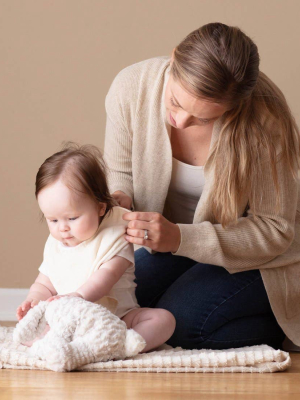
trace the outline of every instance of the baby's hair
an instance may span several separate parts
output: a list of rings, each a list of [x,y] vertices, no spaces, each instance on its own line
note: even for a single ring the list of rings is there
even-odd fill
[[[89,196],[96,203],[101,202],[106,204],[106,208],[105,215],[110,212],[116,203],[109,191],[106,178],[106,172],[107,168],[101,152],[96,146],[90,144],[80,145],[71,141],[62,142],[62,149],[45,160],[40,167],[36,176],[35,189],[35,197],[37,198],[41,190],[61,179],[68,188],[78,193],[82,193]],[[42,221],[45,217],[42,215]]]

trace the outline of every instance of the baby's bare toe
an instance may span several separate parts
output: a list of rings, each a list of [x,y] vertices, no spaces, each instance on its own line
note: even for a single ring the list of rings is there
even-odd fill
[[[33,343],[33,341],[29,341],[27,342],[22,342],[21,344],[28,347],[31,347]]]

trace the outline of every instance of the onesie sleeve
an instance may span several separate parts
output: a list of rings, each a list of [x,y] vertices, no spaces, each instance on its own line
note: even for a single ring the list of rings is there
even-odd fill
[[[116,256],[120,256],[128,260],[133,264],[134,264],[134,248],[132,244],[133,243],[128,243],[123,249],[116,254]]]
[[[49,259],[51,243],[51,235],[49,235],[45,244],[43,255],[43,260],[39,268],[38,269],[39,271],[48,277],[49,277]]]
[[[48,272],[47,265],[44,261],[43,259],[43,261],[39,268],[38,269],[40,272],[48,277],[49,276]]]

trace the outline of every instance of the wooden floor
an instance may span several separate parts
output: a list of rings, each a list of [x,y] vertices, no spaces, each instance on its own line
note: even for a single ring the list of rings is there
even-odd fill
[[[230,374],[172,373],[94,372],[80,372],[56,373],[51,371],[29,370],[16,370],[0,369],[0,400],[9,399],[46,399],[64,400],[69,399],[102,399],[143,400],[156,398],[165,400],[186,399],[238,399],[269,400],[300,399],[300,353],[291,353],[292,365],[286,372],[266,374]],[[15,323],[2,323],[2,326],[14,326]]]

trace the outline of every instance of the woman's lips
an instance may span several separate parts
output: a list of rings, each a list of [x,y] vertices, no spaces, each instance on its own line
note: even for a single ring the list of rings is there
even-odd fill
[[[170,112],[170,119],[172,124],[176,127],[177,126],[175,121],[172,116]]]

